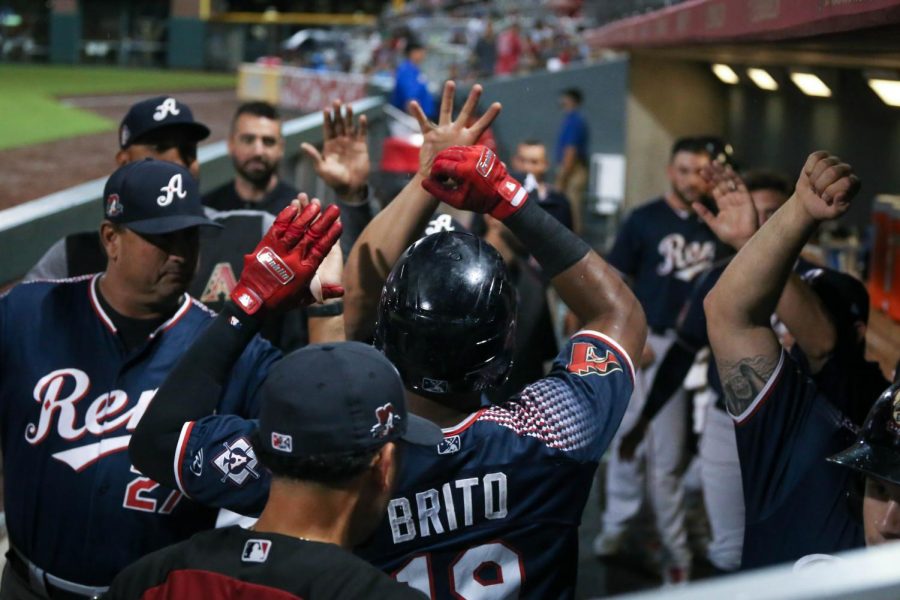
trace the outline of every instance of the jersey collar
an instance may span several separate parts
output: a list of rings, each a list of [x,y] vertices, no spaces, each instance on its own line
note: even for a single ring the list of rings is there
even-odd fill
[[[111,333],[116,334],[117,330],[112,320],[104,310],[98,298],[98,290],[99,280],[103,273],[97,273],[91,280],[89,287],[89,297],[93,308],[98,317]],[[191,300],[188,294],[183,294],[180,306],[170,318],[164,322],[148,336],[148,339],[152,339],[162,332],[174,326],[188,311],[191,305]]]

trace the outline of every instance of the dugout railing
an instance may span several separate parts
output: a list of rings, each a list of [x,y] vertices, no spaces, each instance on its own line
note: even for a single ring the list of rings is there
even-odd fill
[[[0,263],[0,284],[12,282],[22,277],[55,241],[71,233],[97,229],[102,216],[102,193],[107,176],[100,178],[0,211],[0,256],[5,257]],[[300,151],[300,143],[320,144],[323,138],[321,112],[315,112],[284,123],[285,155],[281,172],[300,189],[314,194],[323,199],[329,199],[327,188],[315,175],[310,163]],[[201,169],[200,190],[205,193],[231,179],[234,175],[231,159],[227,152],[226,143],[222,141],[199,147],[198,153]],[[366,114],[369,125],[370,154],[380,147],[386,130],[382,97],[369,97],[351,103],[356,116]]]
[[[858,600],[895,600],[900,597],[900,543],[889,543],[882,546],[860,549],[830,557],[815,555],[816,559],[798,561],[797,565],[787,565],[691,583],[681,587],[668,587],[646,592],[613,597],[619,600]]]

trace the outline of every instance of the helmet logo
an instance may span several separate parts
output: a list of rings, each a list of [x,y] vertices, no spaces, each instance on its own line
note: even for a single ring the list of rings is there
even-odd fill
[[[448,393],[449,389],[448,381],[428,378],[423,378],[422,383],[422,388],[424,392],[443,394]]]

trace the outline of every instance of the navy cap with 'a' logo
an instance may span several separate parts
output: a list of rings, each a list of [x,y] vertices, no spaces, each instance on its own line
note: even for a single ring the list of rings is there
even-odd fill
[[[104,190],[104,218],[111,222],[123,225],[139,233],[148,234],[163,234],[198,226],[222,227],[206,217],[201,202],[200,192],[196,181],[187,169],[174,163],[150,159],[128,163],[116,170],[107,181]]]
[[[308,346],[287,355],[272,368],[263,384],[257,445],[258,449],[274,455],[301,457],[343,454],[377,449],[388,442],[400,439],[419,445],[438,445],[444,439],[441,430],[432,422],[408,413],[404,386],[398,371],[386,357],[372,346],[356,342],[338,342]]]
[[[132,105],[120,124],[119,133],[119,146],[124,149],[134,143],[139,143],[150,133],[170,128],[180,130],[190,139],[197,142],[208,137],[210,133],[209,128],[194,120],[193,114],[190,108],[173,97],[159,96],[142,101]]]

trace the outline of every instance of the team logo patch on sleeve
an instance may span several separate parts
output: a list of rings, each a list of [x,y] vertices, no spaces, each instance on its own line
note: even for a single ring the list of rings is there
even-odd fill
[[[261,476],[256,470],[258,462],[251,444],[244,436],[229,443],[223,443],[224,450],[210,462],[223,474],[221,482],[228,480],[239,486],[244,485],[249,477],[257,479]]]
[[[241,560],[244,562],[261,563],[266,561],[272,546],[271,540],[259,539],[248,539],[243,548]]]
[[[621,363],[610,350],[606,350],[605,356],[602,357],[598,355],[597,350],[592,344],[581,342],[575,342],[573,345],[569,364],[567,368],[570,372],[583,377],[593,374],[604,376],[617,371],[623,371]]]

